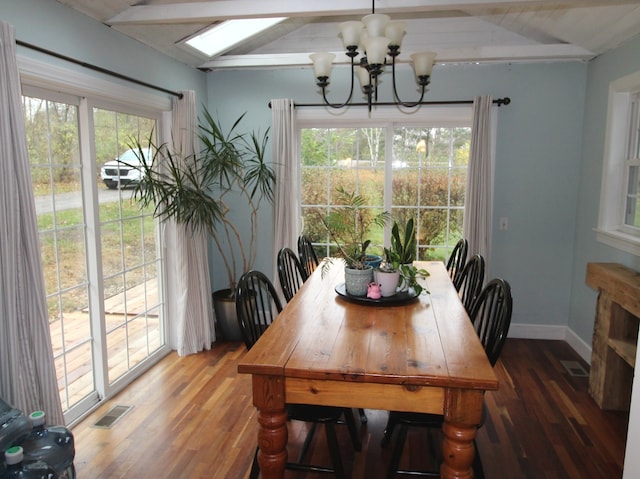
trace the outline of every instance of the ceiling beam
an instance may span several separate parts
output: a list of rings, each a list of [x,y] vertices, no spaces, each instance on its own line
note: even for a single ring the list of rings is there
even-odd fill
[[[596,55],[580,47],[564,44],[556,44],[554,45],[537,45],[508,47],[498,46],[467,48],[456,48],[437,51],[436,64],[461,63],[488,63],[509,61],[513,63],[535,61],[588,61]],[[204,70],[257,68],[262,67],[285,67],[306,66],[312,64],[308,53],[293,53],[295,54],[235,55],[224,55],[200,65],[199,68]],[[334,65],[348,65],[352,61],[342,52],[333,52],[336,56]],[[398,63],[408,63],[408,54],[398,57]]]
[[[317,17],[343,15],[363,15],[371,12],[371,0],[325,0],[321,2],[281,0],[218,0],[212,1],[132,6],[105,22],[110,25],[143,24],[202,23],[241,18],[274,17]],[[639,0],[455,0],[375,0],[376,13],[396,13],[427,12],[492,8],[496,9],[515,8],[534,8],[547,7],[555,9],[597,6],[611,6],[617,4],[634,4]]]

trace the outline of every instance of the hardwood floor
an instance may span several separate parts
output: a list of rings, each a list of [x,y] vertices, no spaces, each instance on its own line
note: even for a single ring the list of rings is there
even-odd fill
[[[243,343],[219,343],[210,351],[182,358],[172,353],[116,397],[107,402],[75,427],[77,477],[84,479],[111,478],[247,478],[255,446],[257,426],[256,414],[251,402],[251,377],[236,374],[236,365],[245,352]],[[588,378],[571,376],[560,361],[577,361],[587,370],[587,365],[566,343],[559,341],[509,339],[496,366],[501,389],[486,395],[487,419],[477,438],[486,478],[495,479],[543,478],[582,479],[621,478],[628,418],[626,413],[601,411],[587,393]],[[375,479],[384,477],[391,449],[379,447],[387,416],[387,412],[367,410],[368,423],[360,427],[363,450],[354,454],[347,432],[339,426],[339,440],[347,473],[354,479]],[[431,444],[426,430],[410,430],[401,465],[406,468],[429,466],[426,452]],[[134,407],[109,429],[97,429],[92,425],[114,405],[126,405]],[[329,464],[323,432],[319,430],[310,448],[310,462]],[[289,428],[290,457],[295,458],[305,436],[306,425],[293,422]],[[325,478],[331,475],[287,472],[287,478]]]

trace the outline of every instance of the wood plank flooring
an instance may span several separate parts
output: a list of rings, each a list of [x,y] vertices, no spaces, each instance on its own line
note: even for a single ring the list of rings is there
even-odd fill
[[[255,410],[251,403],[251,377],[236,374],[236,365],[245,352],[243,343],[220,342],[210,351],[182,358],[172,353],[113,399],[107,402],[75,427],[77,476],[82,479],[115,478],[246,478],[255,448],[257,425]],[[610,479],[621,478],[628,418],[626,413],[601,411],[587,393],[588,378],[571,376],[560,361],[579,361],[587,371],[589,366],[563,341],[509,339],[496,366],[501,389],[486,394],[487,420],[477,439],[486,477],[493,479]],[[391,449],[379,447],[387,416],[387,412],[367,410],[368,423],[360,428],[363,447],[362,452],[354,453],[346,431],[339,427],[341,451],[348,475],[354,479],[375,479],[384,477]],[[426,430],[411,430],[400,466],[408,468],[429,466],[426,452],[433,442]],[[113,406],[119,404],[134,407],[110,429],[99,429],[91,426]],[[319,430],[311,446],[310,462],[329,464],[323,432]],[[306,433],[306,425],[290,423],[289,456],[295,458]],[[328,478],[332,475],[287,472],[287,477],[293,479]]]

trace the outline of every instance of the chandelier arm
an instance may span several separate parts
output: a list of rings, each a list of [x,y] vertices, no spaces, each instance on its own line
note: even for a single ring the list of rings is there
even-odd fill
[[[396,83],[396,57],[394,54],[392,57],[392,82],[394,97],[397,103],[402,106],[408,108],[414,108],[418,106],[422,103],[426,91],[426,87],[429,83],[428,78],[426,81],[421,79],[420,83],[421,89],[421,94],[419,99],[415,102],[410,103],[402,101],[399,96],[397,92]]]
[[[348,97],[345,102],[341,104],[335,103],[331,103],[328,99],[326,95],[326,86],[328,85],[323,85],[319,84],[322,89],[322,94],[325,104],[329,107],[336,109],[342,108],[348,105],[352,99],[354,86],[354,77],[355,73],[354,68],[354,56],[351,56],[351,83],[350,92]]]

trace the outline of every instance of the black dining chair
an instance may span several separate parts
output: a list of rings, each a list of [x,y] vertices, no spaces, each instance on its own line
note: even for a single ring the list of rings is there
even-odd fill
[[[471,308],[470,317],[490,363],[493,367],[498,359],[506,340],[510,324],[512,312],[512,298],[510,285],[502,279],[496,278],[489,282],[483,289],[476,299]],[[435,477],[439,477],[439,471],[407,471],[398,469],[409,427],[416,427],[436,429],[441,429],[444,421],[443,416],[436,414],[414,413],[391,411],[383,437],[381,445],[385,448],[389,443],[395,427],[399,425],[399,431],[387,471],[387,479],[392,479],[398,474],[405,474]],[[475,478],[484,478],[481,459],[474,440],[475,451],[473,468]],[[483,418],[478,427],[482,426],[484,422],[485,410],[483,406]]]
[[[463,268],[466,263],[466,259],[468,251],[468,242],[465,238],[461,238],[456,244],[451,254],[448,259],[446,267],[450,277],[454,284],[455,285],[457,279]]]
[[[335,424],[347,424],[353,445],[355,450],[361,451],[361,444],[355,425],[355,419],[350,408],[299,404],[287,404],[286,408],[289,420],[303,421],[311,424],[296,463],[288,462],[286,466],[288,469],[318,472],[334,473],[337,478],[342,479],[345,475],[335,428]],[[270,280],[261,272],[253,270],[242,275],[237,285],[235,302],[238,321],[242,332],[247,350],[251,348],[283,309],[275,289]],[[331,467],[320,466],[308,464],[302,462],[310,444],[318,424],[323,424],[331,460]],[[250,474],[250,479],[256,479],[259,474],[259,467],[257,457],[258,451],[257,447]]]
[[[318,265],[319,261],[310,239],[305,235],[299,235],[297,242],[297,248],[300,261],[305,274],[305,279],[311,275]]]
[[[466,264],[458,277],[457,281],[454,285],[459,293],[462,303],[469,314],[476,298],[481,291],[484,280],[485,261],[481,254],[474,254]]]
[[[291,249],[287,247],[282,247],[278,253],[277,258],[277,266],[280,285],[287,303],[290,301],[306,279],[302,266],[295,252]]]

